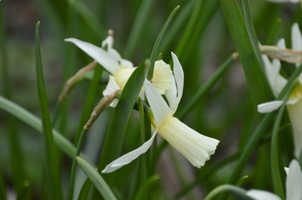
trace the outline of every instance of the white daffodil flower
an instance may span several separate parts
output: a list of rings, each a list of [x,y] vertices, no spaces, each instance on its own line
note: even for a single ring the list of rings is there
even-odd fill
[[[294,3],[298,3],[302,1],[300,0],[265,0],[267,1],[277,3],[287,3],[289,2]]]
[[[120,55],[116,50],[112,48],[113,44],[113,36],[109,35],[102,43],[103,48],[107,43],[107,51],[102,48],[98,47],[94,45],[74,38],[65,39],[65,41],[73,43],[86,53],[102,66],[111,74],[109,77],[109,81],[106,88],[103,92],[104,96],[111,94],[120,89],[123,89],[127,81],[135,69],[136,69],[130,61],[123,59]],[[164,92],[170,88],[172,73],[170,66],[161,60],[155,62],[154,73],[151,81],[156,88],[160,94],[164,94]]]
[[[199,168],[205,164],[205,161],[209,160],[211,155],[214,153],[219,142],[218,140],[202,135],[189,127],[173,116],[177,108],[183,93],[184,79],[184,74],[179,61],[176,55],[172,53],[172,55],[174,66],[174,78],[172,75],[171,85],[170,89],[165,94],[169,104],[169,106],[161,95],[151,83],[147,80],[145,80],[144,85],[145,92],[155,119],[156,120],[152,120],[152,130],[153,134],[151,138],[142,145],[142,146],[115,160],[106,166],[102,173],[109,173],[114,171],[131,162],[150,148],[157,133],[158,133],[189,160],[192,164],[194,166]]]
[[[297,160],[292,160],[289,166],[289,169],[287,173],[286,182],[286,200],[301,200],[302,198],[302,189],[301,191],[302,185],[302,174],[300,166]],[[278,196],[270,192],[259,190],[254,189],[247,191],[247,195],[255,199],[256,200],[280,200],[282,199]]]
[[[293,89],[287,102],[286,101],[288,111],[293,128],[295,148],[295,155],[298,159],[300,153],[302,149],[302,126],[301,122],[302,112],[302,73],[298,78],[296,86]],[[272,63],[271,63],[266,55],[262,55],[264,63],[265,71],[269,83],[276,97],[278,95],[286,84],[287,80],[279,74],[279,72],[281,65],[279,60],[274,59]],[[292,25],[291,33],[292,45],[292,49],[298,51],[302,51],[302,37],[297,23]],[[261,113],[266,113],[271,112],[278,109],[282,105],[283,101],[279,101],[275,100],[275,101],[265,103],[258,105],[258,111]],[[280,48],[286,49],[284,39],[280,39],[277,45]],[[296,67],[300,65],[300,63],[296,63]]]

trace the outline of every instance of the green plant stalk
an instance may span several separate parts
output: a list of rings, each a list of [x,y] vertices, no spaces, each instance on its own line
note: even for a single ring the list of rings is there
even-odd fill
[[[283,21],[279,18],[273,23],[272,27],[271,31],[270,31],[265,44],[268,45],[276,45],[278,37],[279,29],[280,31],[281,21]]]
[[[276,194],[283,199],[285,199],[284,191],[282,181],[281,181],[278,157],[278,132],[283,114],[286,106],[286,102],[290,94],[290,92],[287,98],[286,98],[278,112],[278,114],[275,122],[274,125],[272,133],[271,146],[271,155],[270,159],[271,163],[271,170],[273,183],[274,189],[275,194]]]
[[[236,184],[237,187],[241,187],[244,182],[247,177],[248,179],[248,176],[245,176],[241,178]],[[230,194],[227,200],[235,200],[233,196],[231,195]]]
[[[84,183],[79,194],[78,199],[79,200],[87,200],[88,198],[89,192],[91,188],[92,184],[91,180],[88,178],[87,178]]]
[[[79,156],[84,142],[85,136],[88,130],[82,129],[81,135],[76,148],[76,152],[73,159],[72,166],[70,172],[69,181],[67,197],[67,200],[72,200],[73,198],[74,186],[76,170],[77,164],[76,157]]]
[[[136,17],[127,42],[125,54],[124,53],[125,58],[130,59],[132,58],[138,43],[140,42],[139,38],[141,38],[144,29],[148,23],[147,22],[149,14],[152,9],[152,4],[156,1],[152,0],[143,0],[140,6],[138,13]]]
[[[42,61],[40,48],[39,29],[40,22],[38,22],[36,26],[36,64],[37,82],[37,86],[39,99],[40,109],[42,121],[42,127],[44,138],[45,151],[47,176],[49,185],[51,198],[59,200],[63,198],[62,193],[60,179],[59,169],[57,161],[56,149],[53,136],[52,128],[47,99],[44,82],[42,65]]]
[[[252,198],[246,195],[246,191],[238,187],[232,185],[224,184],[226,185],[222,185],[218,187],[217,187],[208,194],[204,199],[205,200],[210,200],[219,194],[223,192],[230,192],[232,195],[238,197],[234,199],[241,200],[254,200],[254,198]]]
[[[227,182],[230,184],[235,184],[239,178],[241,174],[243,168],[245,164],[248,160],[257,146],[260,141],[263,134],[270,122],[273,115],[273,113],[267,113],[263,118],[252,137],[247,144],[243,150],[243,151],[232,174],[230,180]],[[292,90],[295,85],[295,81],[302,71],[302,63],[294,72],[290,78],[289,78],[287,83],[280,93],[277,98],[277,100],[281,100],[284,99],[287,92]],[[222,195],[220,199],[226,199],[226,196]]]
[[[128,80],[122,92],[117,105],[114,111],[104,143],[98,167],[98,169],[104,169],[104,167],[115,159],[120,155],[122,148],[124,137],[126,130],[127,125],[131,115],[133,108],[143,84],[144,81],[149,69],[150,65],[150,61],[146,60],[141,63]],[[109,185],[114,181],[114,173],[104,175],[104,178],[111,177],[111,178],[106,179]]]
[[[145,122],[144,110],[144,106],[142,101],[140,97],[138,100],[139,110],[139,120],[140,126],[141,138],[141,142],[142,144],[146,141],[145,136],[145,125],[144,120]],[[147,165],[146,154],[142,154],[144,155],[141,155],[141,177],[140,175],[141,179],[140,182],[143,183],[146,181],[147,177]]]
[[[176,49],[175,54],[182,59],[183,54],[186,49],[187,44],[189,43],[194,32],[197,26],[196,27],[198,20],[202,19],[201,18],[203,9],[205,7],[206,1],[204,0],[195,0],[195,4],[193,8],[194,8],[191,16],[187,26],[183,35]]]
[[[95,69],[93,77],[89,87],[88,93],[85,101],[83,110],[80,121],[79,125],[75,138],[74,142],[75,146],[77,146],[79,139],[81,135],[82,130],[86,122],[89,120],[91,112],[92,112],[94,107],[95,101],[97,94],[99,86],[99,82],[103,71],[103,68],[98,64]]]
[[[23,157],[21,149],[20,139],[15,119],[10,114],[6,114],[5,119],[8,128],[9,148],[10,156],[11,171],[13,178],[14,186],[18,189],[21,187],[26,175],[25,174]],[[1,74],[3,94],[6,98],[11,99],[11,90],[12,92],[10,81],[8,70],[8,66],[6,49],[6,38],[5,23],[3,13],[3,3],[0,3],[0,12],[1,24],[0,31],[1,39],[0,37],[1,49],[1,69]]]
[[[220,0],[221,6],[223,10],[225,17],[236,48],[238,52],[240,57],[240,61],[243,69],[250,94],[255,108],[258,104],[269,101],[271,96],[273,96],[267,80],[265,76],[264,71],[259,61],[256,53],[253,47],[249,31],[247,30],[247,26],[253,26],[251,25],[246,25],[239,8],[236,0]],[[246,23],[249,23],[248,20]]]
[[[204,84],[203,84],[190,100],[181,110],[181,111],[176,113],[177,118],[181,119],[187,115],[197,104],[197,102],[201,100],[215,85],[230,67],[233,60],[232,56],[230,56],[219,68],[211,78]]]
[[[172,12],[171,13],[164,25],[159,34],[157,38],[151,53],[150,60],[151,65],[148,73],[147,78],[149,80],[153,77],[154,65],[157,58],[159,54],[159,47],[161,43],[163,37],[167,29],[174,18],[177,12],[180,7],[181,6],[176,6]]]
[[[80,157],[76,157],[77,162],[78,164],[94,184],[94,185],[103,197],[105,199],[115,200],[117,199],[113,193],[110,188],[97,171],[88,163]]]

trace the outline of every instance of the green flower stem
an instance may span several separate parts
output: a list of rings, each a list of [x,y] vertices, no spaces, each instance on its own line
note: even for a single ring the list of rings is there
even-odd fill
[[[142,101],[140,97],[138,100],[139,112],[139,120],[140,126],[141,138],[141,142],[142,144],[146,141],[145,136],[145,125],[144,120],[145,122],[144,106]],[[144,183],[146,181],[147,175],[147,165],[146,154],[142,154],[144,155],[141,155],[141,177],[141,183]]]
[[[159,34],[157,38],[151,53],[150,60],[150,64],[151,62],[150,68],[147,77],[148,81],[149,80],[153,77],[154,65],[157,58],[159,54],[159,47],[161,43],[163,37],[167,29],[174,18],[177,12],[180,7],[181,6],[176,6],[172,12],[171,13],[164,25]]]
[[[143,0],[140,6],[138,13],[136,17],[127,42],[126,49],[124,56],[125,58],[130,59],[132,58],[138,43],[140,42],[139,38],[142,38],[143,31],[147,24],[148,17],[152,7],[152,4],[156,1],[152,0]]]
[[[185,106],[179,111],[181,112],[177,112],[176,115],[179,119],[181,119],[187,115],[197,104],[197,102],[201,100],[215,85],[230,67],[233,60],[234,60],[232,56],[230,56],[219,68],[211,78],[206,83],[202,85],[199,89]]]
[[[275,20],[272,26],[272,27],[271,31],[270,31],[266,41],[265,45],[276,45],[277,40],[278,38],[278,34],[280,29],[281,23],[281,19],[279,18],[276,20]]]
[[[286,106],[286,102],[290,94],[289,92],[289,94],[283,103],[280,109],[279,110],[273,129],[272,133],[271,146],[271,167],[272,177],[274,189],[275,194],[276,194],[283,199],[285,199],[284,191],[282,181],[280,175],[279,163],[278,154],[278,132],[283,114]]]
[[[39,28],[40,22],[38,22],[36,26],[36,66],[37,82],[37,86],[39,98],[40,109],[42,121],[42,126],[45,149],[46,159],[46,168],[51,198],[59,200],[63,198],[62,194],[60,178],[58,162],[57,158],[56,149],[54,142],[53,134],[48,105],[43,75],[42,62],[40,47]]]
[[[74,185],[75,179],[76,170],[77,164],[76,157],[79,156],[84,142],[85,136],[88,130],[82,129],[81,135],[76,148],[76,152],[74,157],[73,159],[72,166],[70,172],[69,181],[67,197],[67,200],[72,200],[73,198]]]
[[[232,185],[228,185],[226,184],[218,187],[211,191],[204,199],[205,200],[210,200],[212,199],[219,194],[223,192],[229,192],[233,195],[237,197],[239,197],[235,199],[246,200],[254,200],[254,198],[252,198],[246,195],[246,191],[238,187]]]

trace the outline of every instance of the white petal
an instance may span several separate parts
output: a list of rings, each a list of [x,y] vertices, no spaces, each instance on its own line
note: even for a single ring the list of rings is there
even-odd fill
[[[275,87],[274,85],[275,90],[277,93],[278,94],[280,93],[286,84],[287,83],[287,79],[286,79],[280,75],[277,76],[277,81],[275,83]]]
[[[266,75],[268,79],[268,81],[275,95],[276,95],[276,92],[275,87],[277,80],[278,75],[279,77],[279,72],[281,65],[279,60],[274,59],[272,64],[266,55],[262,55],[262,58],[264,62],[264,66]]]
[[[284,49],[286,49],[285,40],[282,38],[278,40],[280,41],[277,42],[277,47]]]
[[[275,194],[274,194],[270,192],[265,191],[261,190],[253,189],[248,191],[247,191],[246,195],[247,195],[255,199],[256,200],[281,200],[281,198]]]
[[[263,113],[268,113],[278,109],[281,105],[282,105],[283,101],[271,101],[273,102],[269,102],[258,105],[258,112]]]
[[[169,90],[171,85],[172,70],[171,69],[170,65],[166,64],[164,61],[160,60],[155,62],[153,75],[152,79],[152,83],[157,90],[160,94],[164,94],[166,90]]]
[[[289,168],[288,167],[284,167],[284,169],[286,173],[287,176],[289,173]]]
[[[176,98],[177,92],[174,76],[171,77],[171,82],[170,89],[165,92],[165,95],[169,103],[169,105],[172,111],[177,109],[176,108],[175,106],[176,104]]]
[[[297,160],[292,160],[289,167],[289,171],[288,175],[286,179],[286,200],[301,200],[302,198],[302,175],[300,166]]]
[[[69,38],[64,40],[67,42],[72,42],[100,64],[108,71],[113,74],[114,74],[119,67],[119,64],[117,59],[113,57],[107,52],[101,48],[86,42],[73,38]]]
[[[175,112],[177,108],[181,98],[182,98],[184,83],[184,73],[180,63],[176,55],[172,52],[171,52],[173,60],[174,67],[173,68],[175,79],[177,87],[177,98],[174,106],[172,107],[176,107],[173,110],[173,112]]]
[[[295,104],[291,105],[287,105],[287,107],[290,119],[292,124],[293,130],[294,139],[295,149],[295,154],[296,158],[299,158],[300,153],[302,149],[302,125],[301,121],[302,115],[302,101],[300,100]]]
[[[127,60],[123,59],[122,59],[120,64],[122,67],[126,67],[133,68],[133,63]]]
[[[154,115],[157,125],[159,125],[163,123],[171,113],[171,109],[169,108],[167,104],[163,98],[158,92],[154,86],[147,80],[145,80],[144,85],[144,87],[146,94],[148,100]]]
[[[294,3],[298,3],[302,0],[290,0],[290,2]]]
[[[115,160],[106,166],[102,173],[109,173],[114,171],[128,164],[134,160],[142,154],[146,152],[151,146],[156,135],[156,131],[157,131],[156,129],[153,133],[152,137],[141,146],[138,148],[130,152]]]
[[[105,90],[103,91],[103,95],[105,96],[111,94],[120,89],[120,88],[116,82],[115,81],[113,77],[114,76],[109,75],[109,80]]]
[[[166,140],[177,150],[187,158],[190,163],[194,166],[199,168],[204,165],[206,161],[210,159],[210,156],[214,153],[219,142],[217,139],[211,138],[203,135],[197,132],[186,125],[173,116],[169,116],[169,118],[162,124],[158,127],[158,133]]]
[[[113,46],[114,40],[113,36],[109,36],[104,40],[102,42],[102,49],[107,43],[108,47],[108,48],[112,48]]]
[[[292,49],[296,51],[302,51],[302,38],[301,33],[299,29],[299,27],[297,23],[294,23],[292,26],[291,31],[291,35]],[[301,63],[296,63],[296,66],[299,66],[300,64]]]

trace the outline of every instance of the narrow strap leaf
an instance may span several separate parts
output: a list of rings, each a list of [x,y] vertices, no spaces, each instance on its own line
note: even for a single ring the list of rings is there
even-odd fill
[[[93,183],[94,185],[103,197],[104,199],[113,200],[117,199],[107,184],[97,171],[96,172],[95,168],[91,166],[91,165],[81,158],[80,157],[76,157],[78,164],[85,173],[90,179]]]
[[[46,164],[47,172],[47,176],[49,184],[50,192],[52,199],[56,199],[58,200],[62,199],[62,195],[61,186],[60,180],[59,169],[57,161],[56,149],[53,136],[52,127],[49,111],[46,94],[43,75],[42,62],[41,54],[40,49],[39,28],[40,22],[38,22],[36,26],[36,63],[37,83],[39,99],[40,109],[42,121],[42,127],[44,139]]]
[[[254,200],[254,198],[252,198],[246,195],[246,191],[236,186],[230,185],[224,184],[226,185],[222,185],[218,187],[217,187],[208,194],[204,199],[205,200],[210,200],[214,197],[223,192],[229,192],[234,196],[236,200]]]
[[[91,188],[92,183],[90,179],[88,178],[87,178],[84,183],[79,194],[78,199],[79,200],[87,200],[88,198],[89,192]]]

